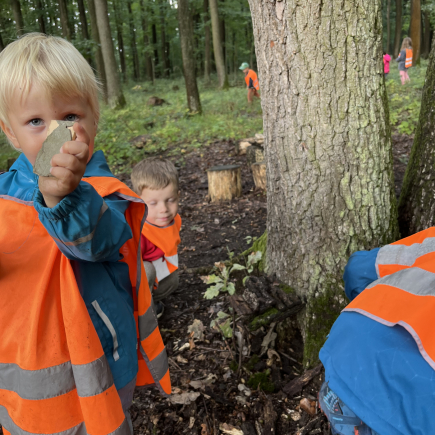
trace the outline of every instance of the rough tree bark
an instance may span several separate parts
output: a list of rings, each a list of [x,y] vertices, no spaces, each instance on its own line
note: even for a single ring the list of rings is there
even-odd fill
[[[210,13],[212,25],[213,49],[214,51],[215,61],[218,78],[219,87],[222,89],[227,89],[229,86],[228,79],[225,66],[225,61],[221,41],[220,28],[218,8],[218,0],[209,0]]]
[[[430,16],[428,12],[429,11],[425,11],[423,16],[424,18],[424,31],[422,41],[422,45],[421,56],[425,59],[427,59],[429,55],[431,49],[430,45],[431,39],[431,27]]]
[[[209,20],[209,13],[208,0],[204,0],[203,5],[204,34],[204,79],[206,83],[210,83],[211,63],[211,36]]]
[[[188,107],[190,112],[201,113],[201,107],[200,98],[197,85],[196,72],[196,67],[194,45],[194,37],[191,11],[189,5],[189,0],[178,0],[178,17],[183,67],[186,89]]]
[[[39,28],[40,32],[45,34],[46,32],[46,26],[44,17],[45,11],[41,0],[36,0],[34,3],[36,11],[38,11],[38,20]]]
[[[420,56],[421,34],[421,0],[412,0],[411,5],[411,17],[410,32],[410,36],[412,40],[413,52],[413,65],[416,65],[420,63]]]
[[[21,5],[19,0],[10,0],[13,13],[15,23],[16,27],[17,35],[20,36],[24,34],[24,23],[22,14],[21,9]]]
[[[131,37],[131,48],[133,56],[133,60],[134,78],[136,80],[140,80],[140,71],[139,60],[136,41],[136,31],[134,21],[133,13],[132,11],[131,0],[127,0],[127,5],[129,16],[129,22]]]
[[[402,0],[396,0],[396,17],[395,30],[394,51],[394,55],[396,59],[399,54],[401,45],[402,23]]]
[[[429,227],[435,225],[435,138],[434,134],[435,124],[435,109],[433,103],[435,96],[435,45],[433,40],[423,93],[419,121],[415,135],[409,162],[407,166],[399,203],[399,216],[400,232],[403,237],[413,234]]]
[[[249,0],[252,15],[257,59],[262,96],[263,122],[265,141],[265,159],[267,170],[268,233],[267,256],[268,273],[274,273],[308,302],[299,320],[305,343],[305,363],[312,366],[318,359],[318,352],[333,322],[345,303],[342,280],[343,269],[350,254],[356,250],[373,248],[393,241],[398,234],[397,214],[394,192],[391,142],[387,96],[383,77],[381,0],[328,0],[298,0],[276,1]]]
[[[142,20],[143,42],[144,48],[145,68],[146,74],[149,80],[154,81],[153,66],[151,56],[149,50],[148,24],[146,20],[146,12],[143,0],[140,0],[140,5],[142,14],[141,18]]]
[[[104,63],[107,83],[107,90],[108,102],[111,108],[120,108],[126,105],[125,99],[121,89],[120,81],[115,56],[113,42],[111,37],[111,33],[108,12],[107,0],[95,0],[95,9]]]
[[[59,4],[60,17],[62,32],[62,36],[67,39],[71,41],[71,32],[68,21],[68,12],[67,7],[66,0],[59,0],[58,4]]]
[[[88,0],[88,8],[90,19],[91,28],[91,32],[92,38],[95,43],[94,49],[94,53],[96,65],[98,76],[103,88],[103,99],[106,104],[108,103],[107,96],[107,82],[104,63],[102,53],[99,33],[97,24],[97,20],[95,8],[94,0]]]

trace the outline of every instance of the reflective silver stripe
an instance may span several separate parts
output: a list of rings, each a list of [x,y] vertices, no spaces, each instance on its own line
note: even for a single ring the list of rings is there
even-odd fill
[[[112,336],[113,342],[113,357],[116,362],[119,359],[118,348],[118,341],[116,332],[110,320],[107,316],[102,310],[97,301],[96,300],[91,303],[102,320],[105,324]]]
[[[33,201],[25,201],[18,198],[12,197],[14,196],[4,195],[0,195],[1,200],[2,199],[9,200],[16,202],[20,204],[29,206],[33,206]]]
[[[379,279],[370,284],[367,288],[371,288],[381,284],[392,286],[413,294],[423,296],[428,296],[426,295],[435,296],[435,274],[419,268],[413,267],[414,268],[404,269]]]
[[[0,405],[0,424],[13,435],[41,435],[35,433],[24,430],[15,424],[15,423],[9,415],[8,411],[5,407]],[[76,426],[65,431],[49,434],[52,435],[87,435],[86,427],[84,423],[80,423],[80,424]],[[130,433],[124,432],[126,435]]]
[[[46,399],[59,396],[67,393],[75,389],[75,384],[71,364],[69,361],[63,364],[39,370],[26,370],[19,367],[18,365],[10,363],[0,363],[0,389],[15,392],[23,399],[36,400]]]
[[[62,242],[67,246],[76,246],[84,243],[89,241],[93,239],[96,229],[98,223],[101,218],[105,212],[108,208],[108,207],[105,201],[103,199],[103,203],[100,209],[100,210],[98,218],[97,223],[91,233],[85,236],[79,238],[71,242]]]
[[[133,435],[131,431],[128,423],[126,419],[124,419],[123,423],[114,431],[108,435]]]
[[[156,270],[156,275],[157,279],[160,283],[163,279],[170,275],[170,272],[167,265],[166,261],[162,258],[152,262]]]
[[[156,363],[152,364],[143,348],[142,344],[140,344],[140,350],[143,357],[152,376],[156,386],[157,386],[161,394],[166,397],[169,397],[169,394],[165,392],[160,384],[160,381],[165,374],[168,369],[168,361],[167,359],[166,346],[163,350],[161,354],[156,357],[153,361],[157,362],[160,357],[163,365],[162,367],[156,367],[157,365]],[[161,373],[165,367],[166,371],[162,374]],[[161,356],[164,352],[164,358]]]
[[[412,266],[419,257],[435,251],[435,237],[427,238],[421,243],[416,243],[410,246],[400,245],[386,245],[379,250],[376,260],[376,267],[378,271],[378,265],[394,265],[394,264],[406,266]]]
[[[153,360],[148,363],[148,368],[150,368],[150,364],[151,365],[153,369],[152,373],[155,381],[160,381],[166,373],[168,371],[169,365],[168,367],[168,362],[166,348],[164,348],[162,352],[153,359]],[[154,376],[155,373],[155,378]]]
[[[77,392],[80,397],[88,397],[98,395],[105,391],[113,385],[113,378],[106,356],[104,355],[98,359],[88,364],[78,365],[73,364],[72,367],[77,388]]]
[[[138,316],[138,322],[139,328],[140,340],[146,339],[155,329],[158,325],[157,316],[156,318],[155,311],[151,305],[143,315]]]
[[[178,254],[176,254],[172,256],[165,256],[165,258],[169,263],[178,268],[179,267],[178,258]]]

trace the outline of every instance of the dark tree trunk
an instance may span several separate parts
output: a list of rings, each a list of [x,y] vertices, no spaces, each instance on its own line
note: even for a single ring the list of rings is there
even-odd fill
[[[209,0],[210,13],[212,24],[213,49],[215,58],[215,61],[218,77],[219,86],[221,89],[225,89],[229,87],[225,64],[225,60],[223,52],[221,40],[219,20],[218,5],[218,0]]]
[[[87,40],[89,39],[89,35],[87,21],[85,9],[84,2],[83,0],[77,0],[79,12],[81,30],[83,39]]]
[[[118,45],[118,52],[120,60],[121,71],[122,75],[122,81],[126,83],[127,77],[127,73],[125,57],[125,52],[121,20],[117,6],[116,0],[113,1],[113,5],[115,17],[115,22],[117,35]]]
[[[204,0],[203,4],[204,20],[204,30],[205,34],[204,45],[204,78],[206,83],[210,83],[211,63],[211,34],[210,30],[208,4],[208,0]]]
[[[387,21],[387,35],[386,48],[386,52],[389,53],[390,47],[390,36],[391,30],[390,19],[391,1],[392,0],[387,0],[387,9],[386,13]]]
[[[422,45],[421,56],[425,59],[427,59],[429,55],[431,47],[430,48],[431,36],[431,26],[429,13],[426,10],[424,13],[424,29]]]
[[[11,5],[17,33],[18,37],[24,34],[24,23],[21,9],[21,5],[19,0],[11,0]]]
[[[0,31],[0,53],[5,47],[1,33]]]
[[[170,70],[169,66],[169,62],[166,43],[166,22],[165,18],[166,14],[166,0],[160,0],[160,30],[162,59],[163,77],[169,77]]]
[[[91,34],[95,44],[94,54],[97,70],[98,75],[103,87],[103,98],[106,104],[108,102],[107,97],[107,83],[104,62],[102,53],[99,33],[97,24],[97,20],[95,8],[94,0],[88,0],[88,8],[90,19]]]
[[[133,56],[133,60],[134,78],[136,80],[140,80],[140,71],[139,60],[136,41],[136,32],[132,10],[131,5],[131,0],[127,0],[127,5],[129,16],[129,21],[131,37],[131,48]]]
[[[343,270],[350,254],[358,250],[372,248],[394,241],[398,235],[397,213],[394,190],[392,154],[387,95],[384,80],[382,57],[382,9],[380,0],[352,0],[344,7],[341,1],[312,0],[279,2],[250,0],[259,73],[265,142],[265,160],[267,171],[267,271],[289,286],[306,301],[306,308],[299,318],[305,345],[305,364],[312,365],[318,361],[318,353],[333,323],[346,303],[343,291]]]
[[[420,63],[420,56],[421,34],[421,0],[412,0],[411,5],[411,15],[410,36],[412,40],[413,52],[413,65],[416,65]]]
[[[160,70],[159,69],[158,67],[159,65],[159,57],[157,45],[157,32],[155,23],[153,23],[152,26],[152,37],[154,52],[154,72],[157,77],[156,71]]]
[[[43,5],[41,0],[35,0],[34,4],[36,10],[38,14],[38,23],[40,32],[45,34],[46,32],[46,26],[44,16],[45,13]]]
[[[423,93],[419,121],[415,135],[409,162],[407,166],[399,203],[399,220],[401,236],[405,237],[427,228],[435,225],[435,199],[434,195],[435,187],[435,138],[433,132],[435,128],[435,112],[433,108],[433,102],[435,98],[435,44],[432,45]]]
[[[178,17],[183,64],[183,68],[186,88],[188,108],[189,108],[190,112],[201,113],[201,106],[196,77],[196,66],[194,48],[194,37],[192,21],[192,15],[189,6],[189,0],[178,0]]]
[[[71,31],[69,26],[68,17],[68,12],[67,7],[66,0],[59,0],[58,4],[59,4],[60,19],[61,23],[62,31],[62,36],[67,39],[71,41]]]
[[[146,19],[146,12],[143,0],[140,0],[140,3],[142,15],[141,20],[142,18],[143,41],[144,48],[145,68],[146,74],[149,80],[154,81],[154,77],[152,59],[149,50],[150,48],[148,32],[148,25]]]
[[[109,105],[113,108],[122,108],[126,103],[122,91],[119,78],[118,69],[116,61],[109,20],[107,0],[94,0],[98,27],[107,81],[107,92]]]
[[[223,53],[225,68],[227,74],[227,57],[226,36],[226,28],[225,21],[220,15],[220,23],[219,21],[220,28],[220,32],[221,42]],[[219,6],[219,3],[224,3],[224,0],[220,0],[221,1],[217,1]]]
[[[398,56],[400,51],[402,35],[402,0],[396,0],[396,17],[395,30],[394,51],[394,57]]]

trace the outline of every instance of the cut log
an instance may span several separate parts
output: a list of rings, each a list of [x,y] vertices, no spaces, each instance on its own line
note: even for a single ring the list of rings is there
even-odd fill
[[[213,167],[208,170],[208,189],[211,202],[225,201],[229,201],[236,197],[240,197],[242,194],[241,170],[239,165],[227,165],[225,166],[217,166]]]
[[[247,161],[248,165],[250,166],[255,163],[264,161],[264,152],[262,147],[255,145],[251,145],[253,146],[248,147],[246,151]]]
[[[266,166],[264,162],[259,162],[258,163],[254,163],[251,167],[256,188],[262,189],[265,190],[266,188]]]
[[[245,155],[247,150],[247,148],[251,146],[251,143],[247,141],[241,141],[238,143],[237,152],[240,155]]]

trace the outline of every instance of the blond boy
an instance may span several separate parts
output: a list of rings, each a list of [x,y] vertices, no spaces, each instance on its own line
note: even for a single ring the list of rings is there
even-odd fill
[[[28,34],[7,46],[0,54],[0,126],[10,142],[21,154],[9,172],[0,175],[0,326],[0,420],[4,433],[89,433],[126,435],[133,434],[129,411],[138,371],[138,346],[147,364],[149,380],[170,391],[165,349],[160,337],[147,286],[131,272],[135,267],[141,231],[135,221],[142,219],[145,209],[137,196],[111,174],[102,152],[93,152],[99,117],[98,85],[92,70],[80,53],[68,41],[40,34]],[[33,173],[33,165],[46,137],[51,120],[73,121],[77,139],[66,142],[51,161],[51,177],[39,177]],[[140,342],[137,338],[133,297],[137,296],[141,302],[139,312]],[[152,335],[154,343],[150,346],[142,337]]]
[[[150,288],[154,287],[153,298],[156,303],[157,317],[161,316],[163,312],[163,305],[160,301],[168,296],[178,288],[179,281],[178,270],[178,257],[177,250],[180,240],[181,219],[178,213],[179,199],[179,187],[178,174],[176,168],[168,159],[151,158],[142,161],[134,167],[131,177],[134,191],[140,196],[147,206],[147,216],[143,227],[141,241],[142,257]]]

